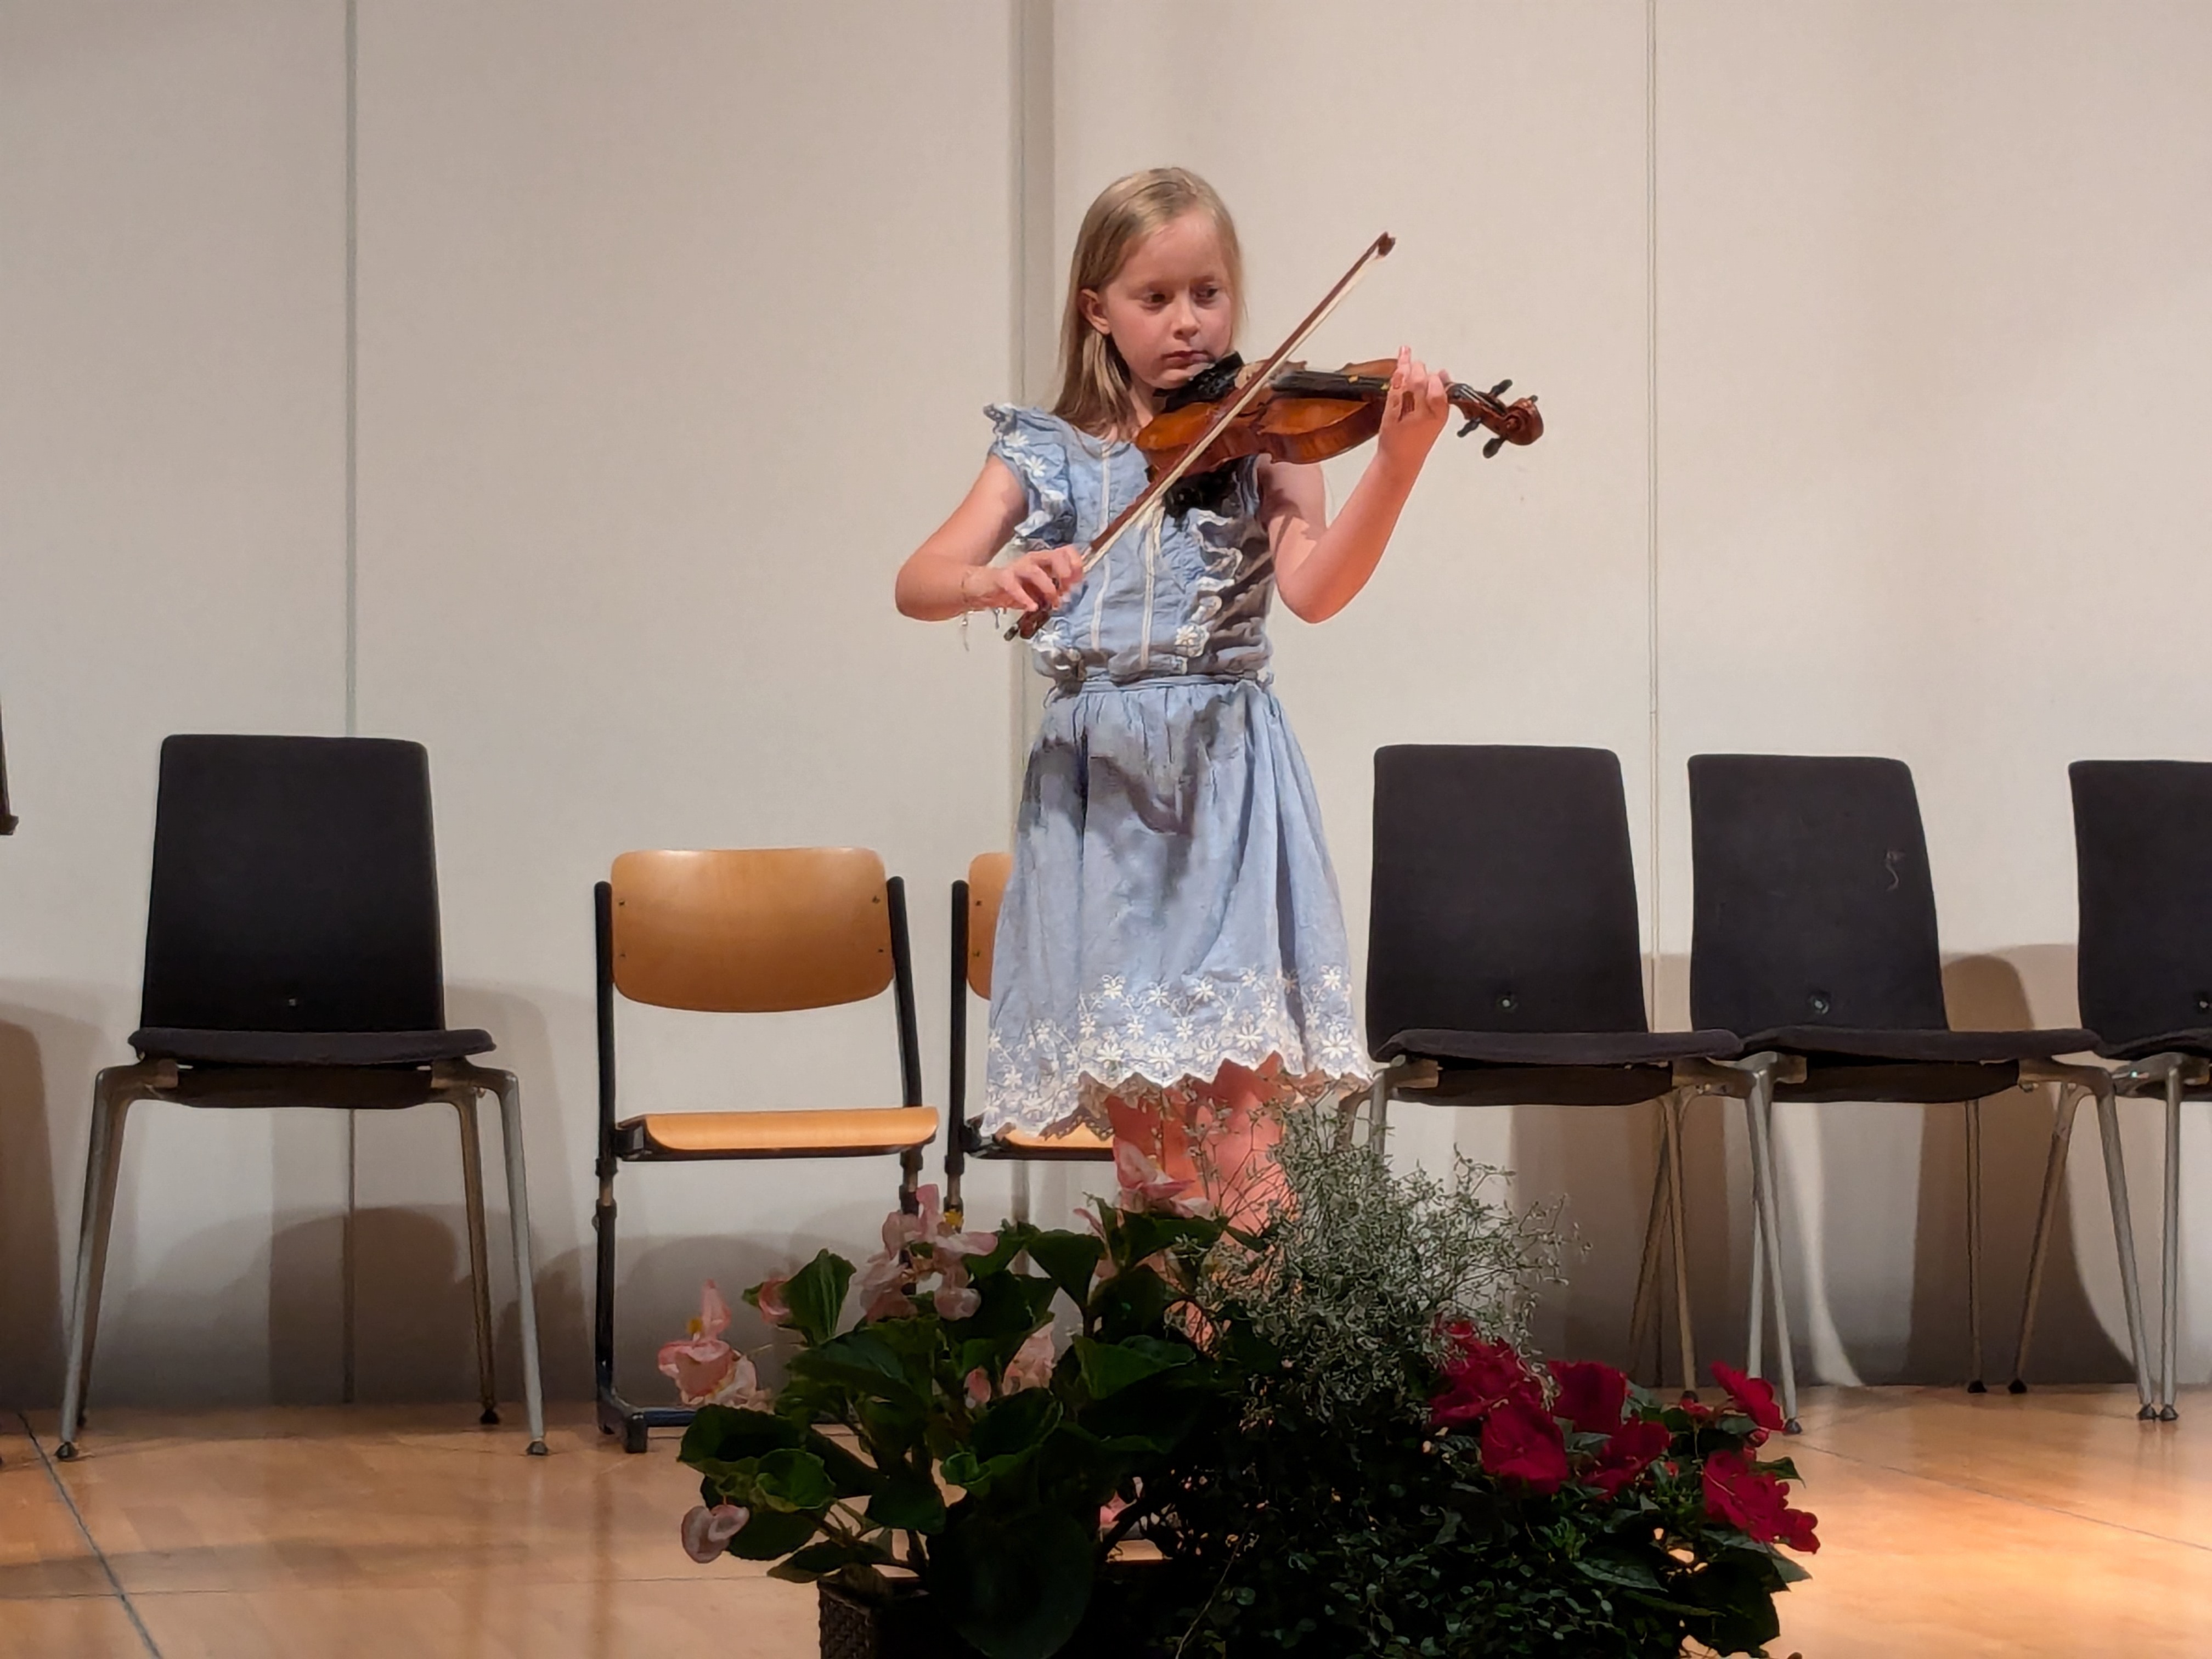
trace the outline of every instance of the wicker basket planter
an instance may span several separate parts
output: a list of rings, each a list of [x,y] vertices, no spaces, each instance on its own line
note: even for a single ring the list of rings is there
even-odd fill
[[[976,1650],[942,1622],[926,1592],[916,1586],[907,1586],[888,1604],[865,1601],[825,1582],[817,1585],[821,1659],[980,1659]],[[1102,1610],[1110,1601],[1142,1594],[1147,1582],[1164,1565],[1151,1558],[1109,1561],[1101,1576],[1098,1606]],[[1059,1659],[1165,1659],[1164,1650],[1095,1637],[1088,1626],[1063,1650]]]

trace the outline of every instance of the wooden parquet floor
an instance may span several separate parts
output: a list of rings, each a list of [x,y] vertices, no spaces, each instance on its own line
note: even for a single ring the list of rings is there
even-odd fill
[[[52,1415],[0,1424],[0,1659],[808,1659],[814,1651],[811,1595],[733,1562],[695,1566],[678,1547],[677,1520],[696,1491],[663,1440],[645,1457],[626,1457],[575,1409],[556,1415],[550,1458],[526,1459],[515,1428],[477,1429],[470,1407],[282,1409],[223,1413],[100,1412],[75,1464],[52,1462]],[[1785,1599],[1784,1653],[1816,1659],[1914,1659],[1917,1656],[2212,1655],[2212,1395],[2185,1398],[2179,1424],[2140,1425],[2124,1391],[2050,1389],[2018,1399],[1925,1389],[1813,1392],[1796,1455],[1825,1541],[1811,1581]]]

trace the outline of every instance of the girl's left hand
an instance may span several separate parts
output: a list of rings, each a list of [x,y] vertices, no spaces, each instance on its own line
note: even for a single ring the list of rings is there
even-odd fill
[[[1450,376],[1442,369],[1431,373],[1406,348],[1401,348],[1377,439],[1378,460],[1417,471],[1454,412],[1449,399]]]

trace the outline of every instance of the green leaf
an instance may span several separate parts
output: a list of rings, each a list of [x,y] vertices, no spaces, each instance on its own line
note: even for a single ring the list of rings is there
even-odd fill
[[[762,1496],[774,1509],[819,1511],[826,1509],[836,1497],[836,1486],[820,1459],[810,1451],[787,1448],[766,1454],[758,1460],[757,1487]]]
[[[729,1553],[744,1559],[774,1560],[790,1553],[808,1541],[817,1529],[817,1517],[805,1511],[755,1510],[748,1522],[731,1540]]]
[[[707,1462],[731,1462],[802,1443],[801,1430],[780,1418],[760,1411],[710,1405],[700,1407],[684,1434],[678,1455],[681,1462],[696,1468]]]
[[[857,1564],[874,1564],[890,1561],[890,1552],[871,1539],[851,1542],[841,1540],[827,1539],[806,1545],[769,1570],[767,1576],[788,1582],[811,1583]]]
[[[791,1375],[811,1381],[835,1383],[864,1396],[921,1411],[928,1409],[927,1398],[910,1379],[902,1355],[873,1328],[863,1327],[793,1357]]]
[[[1784,1481],[1803,1484],[1804,1479],[1796,1468],[1792,1459],[1787,1455],[1766,1461],[1754,1462],[1753,1467],[1773,1475]]]
[[[866,1507],[866,1519],[887,1528],[934,1535],[943,1530],[946,1516],[945,1504],[935,1480],[908,1468],[892,1471]]]
[[[1095,1400],[1104,1400],[1135,1383],[1165,1370],[1188,1364],[1195,1357],[1194,1352],[1184,1344],[1144,1336],[1133,1336],[1110,1344],[1078,1336],[1073,1342],[1086,1388]]]
[[[1104,1248],[1102,1241],[1091,1234],[1056,1231],[1038,1233],[1027,1243],[1030,1259],[1079,1310],[1088,1306],[1092,1280]]]
[[[1010,1516],[973,1513],[950,1527],[931,1552],[930,1586],[957,1633],[988,1659],[1047,1659],[1064,1647],[1080,1625],[1090,1601],[1095,1573],[1093,1537],[1071,1516],[1062,1511],[1040,1510]]]
[[[875,1467],[844,1445],[816,1428],[806,1431],[805,1445],[822,1462],[840,1498],[870,1495],[881,1486],[884,1478]]]
[[[1001,1273],[977,1284],[981,1298],[976,1313],[964,1320],[945,1322],[945,1329],[957,1339],[1024,1337],[1035,1328],[1054,1290],[1050,1281]]]
[[[1100,1334],[1108,1341],[1118,1340],[1129,1336],[1149,1334],[1162,1328],[1164,1315],[1175,1299],[1175,1293],[1151,1267],[1133,1267],[1120,1273],[1100,1287],[1093,1297],[1093,1310],[1098,1317]]]
[[[1631,1589],[1663,1594],[1666,1586],[1647,1565],[1631,1558],[1601,1554],[1589,1554],[1577,1558],[1573,1564],[1578,1571],[1595,1581]]]
[[[1211,1244],[1220,1237],[1225,1224],[1218,1219],[1182,1218],[1140,1212],[1122,1215],[1119,1258],[1133,1265],[1158,1252],[1185,1243]]]
[[[852,1263],[824,1249],[788,1280],[784,1295],[790,1311],[790,1324],[811,1347],[820,1347],[835,1335],[854,1269]]]
[[[984,1409],[975,1417],[969,1443],[976,1458],[987,1461],[1034,1450],[1059,1423],[1062,1413],[1060,1403],[1048,1389],[1032,1389],[1016,1394]]]

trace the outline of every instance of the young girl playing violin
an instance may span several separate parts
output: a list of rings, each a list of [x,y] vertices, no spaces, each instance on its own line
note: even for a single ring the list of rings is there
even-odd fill
[[[981,610],[1047,613],[1031,647],[1053,690],[1028,763],[995,950],[983,1131],[1059,1133],[1084,1121],[1113,1134],[1121,1183],[1158,1204],[1206,1200],[1249,1217],[1283,1103],[1364,1083],[1368,1071],[1353,1014],[1345,928],[1310,777],[1271,685],[1265,618],[1273,594],[1305,621],[1325,621],[1351,602],[1372,574],[1430,449],[1449,416],[1449,379],[1401,351],[1372,460],[1333,522],[1318,468],[1251,457],[1225,468],[1206,501],[1133,525],[1086,575],[1078,551],[1143,491],[1147,469],[1133,440],[1171,393],[1232,349],[1243,295],[1241,252],[1231,216],[1213,189],[1187,170],[1161,167],[1116,180],[1091,205],[1078,236],[1063,319],[1060,391],[1051,410],[992,406],[996,438],[967,498],[900,569],[896,601],[904,615],[934,621]],[[1011,539],[1018,556],[993,562]]]

